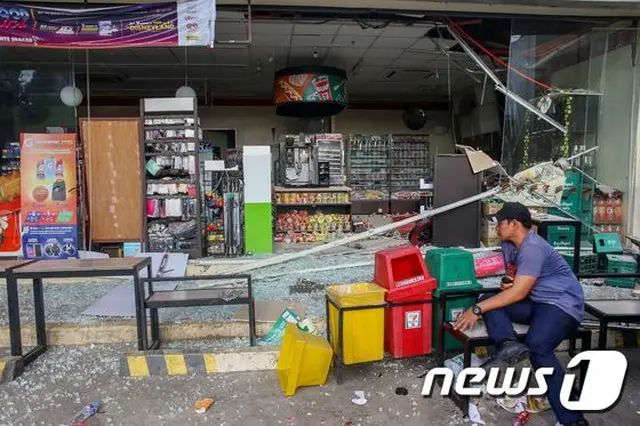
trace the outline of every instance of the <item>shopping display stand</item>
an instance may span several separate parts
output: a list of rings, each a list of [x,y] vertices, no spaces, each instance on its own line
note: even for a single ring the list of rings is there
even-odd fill
[[[8,300],[10,316],[10,323],[11,349],[12,355],[22,358],[25,367],[46,351],[47,347],[45,314],[42,279],[51,278],[84,278],[112,276],[129,276],[133,278],[134,288],[138,287],[140,272],[146,268],[148,276],[151,276],[151,257],[133,257],[131,258],[101,259],[86,259],[48,260],[29,262],[11,270],[10,275],[7,280],[8,289],[10,288]],[[27,279],[32,280],[36,329],[37,346],[24,355],[20,337],[21,333],[17,292],[17,279]],[[136,316],[139,321],[141,312],[136,311]],[[140,347],[142,336],[138,335],[138,343]]]
[[[213,276],[197,276],[150,278],[142,279],[136,282],[136,308],[137,316],[138,350],[147,350],[160,349],[160,335],[158,309],[204,306],[214,306],[247,305],[248,309],[250,345],[255,347],[256,341],[255,302],[254,300],[250,275],[217,275]],[[226,290],[236,291],[238,287],[223,286],[207,289],[197,289],[154,291],[153,284],[160,282],[174,282],[178,281],[185,282],[226,281],[231,280],[241,280],[246,282],[246,295],[240,296],[232,295],[231,299],[222,292]],[[147,324],[146,309],[149,309],[150,316],[151,342],[149,342]],[[145,284],[148,291],[148,297],[145,297]]]

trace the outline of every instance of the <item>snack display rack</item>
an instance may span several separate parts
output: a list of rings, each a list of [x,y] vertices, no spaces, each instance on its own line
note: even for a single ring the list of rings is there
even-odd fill
[[[353,200],[388,200],[389,196],[389,135],[361,135],[357,134],[349,136],[349,184],[353,190],[352,194]]]
[[[9,142],[2,148],[0,158],[0,175],[4,175],[19,171],[20,169],[20,142]]]
[[[390,191],[392,200],[419,200],[424,191],[420,190],[420,179],[429,180],[431,177],[431,165],[430,158],[429,139],[428,135],[410,135],[392,134],[391,138],[390,161]]]
[[[145,195],[145,203],[144,226],[147,251],[186,252],[192,258],[202,257],[202,236],[200,214],[199,155],[199,142],[202,138],[195,100],[190,98],[153,98],[141,100],[141,112],[144,123],[141,152],[145,173],[142,190]]]
[[[344,158],[344,139],[342,134],[318,134],[314,135],[316,152],[315,156],[318,162],[324,162],[329,163],[330,178],[329,181],[330,185],[345,185]]]
[[[288,243],[311,242],[321,242],[331,240],[338,237],[344,233],[352,231],[351,214],[351,188],[344,186],[322,187],[288,188],[275,186],[274,191],[275,217],[275,241]]]

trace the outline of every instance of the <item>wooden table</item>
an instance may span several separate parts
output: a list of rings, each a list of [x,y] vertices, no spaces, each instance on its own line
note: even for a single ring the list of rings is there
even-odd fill
[[[602,350],[606,349],[608,323],[613,322],[640,323],[640,300],[589,300],[585,302],[585,311],[597,318],[599,322],[599,340],[598,349]]]
[[[140,271],[147,267],[147,276],[151,276],[151,258],[136,257],[134,258],[47,260],[31,261],[11,269],[7,281],[7,286],[11,288],[11,297],[8,297],[11,344],[12,355],[22,357],[25,367],[47,350],[45,313],[42,280],[48,278],[68,278],[91,277],[120,276],[133,276],[134,289],[137,289],[140,278]],[[37,343],[36,347],[24,355],[21,340],[17,283],[18,279],[32,279]],[[137,310],[135,315],[139,321],[144,313]],[[139,306],[138,299],[141,295],[135,290],[136,306]],[[138,335],[139,344],[141,346],[144,336]]]

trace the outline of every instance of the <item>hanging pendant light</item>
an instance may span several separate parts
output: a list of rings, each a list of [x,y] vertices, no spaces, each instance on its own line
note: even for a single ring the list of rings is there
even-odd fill
[[[185,84],[177,89],[175,93],[175,98],[196,98],[197,95],[194,89],[188,85],[187,66],[188,68],[187,47],[185,47]]]
[[[69,107],[76,107],[80,105],[83,99],[83,94],[80,89],[76,87],[71,85],[67,85],[61,89],[60,94],[60,98],[63,103],[64,104]]]
[[[80,105],[83,99],[83,95],[82,91],[75,86],[75,67],[74,62],[71,56],[72,73],[71,77],[72,85],[68,85],[62,88],[59,94],[61,100],[64,105],[75,108]]]
[[[176,90],[175,95],[176,98],[181,98],[185,97],[196,98],[197,96],[195,90],[191,87],[187,85],[183,85]]]

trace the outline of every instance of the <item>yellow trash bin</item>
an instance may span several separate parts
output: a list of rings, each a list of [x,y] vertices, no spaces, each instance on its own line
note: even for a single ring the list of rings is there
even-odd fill
[[[333,357],[333,352],[328,341],[317,336],[301,331],[295,324],[289,323],[286,327],[277,364],[277,372],[281,388],[286,396],[294,395],[298,387],[323,385],[326,381]]]
[[[381,360],[384,356],[384,307],[370,309],[347,311],[343,312],[343,345],[342,362],[346,365]],[[340,285],[335,285],[327,287],[328,296],[336,305],[342,308],[373,305],[384,305],[386,289],[374,283],[368,282]],[[329,303],[329,323],[331,334],[331,342],[334,351],[338,354],[338,309]]]

